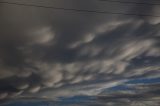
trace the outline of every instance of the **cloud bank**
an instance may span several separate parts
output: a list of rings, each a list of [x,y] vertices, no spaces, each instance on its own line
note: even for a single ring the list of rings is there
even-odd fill
[[[0,33],[0,100],[16,97],[31,96],[45,96],[51,98],[62,96],[89,95],[97,95],[106,89],[120,84],[135,78],[153,78],[160,77],[160,57],[159,18],[124,16],[114,16],[92,14],[63,12],[54,12],[54,10],[45,10],[41,8],[36,9],[23,6],[19,6],[0,4],[2,5],[0,14],[2,14],[1,21],[4,26],[0,26],[3,29]],[[28,19],[19,15],[21,9],[28,13],[25,15]],[[135,12],[138,6],[128,7],[127,8],[131,11]],[[90,1],[92,5],[89,9],[98,8],[95,3]],[[149,9],[156,11],[158,7],[153,6]],[[50,15],[53,11],[55,14]],[[12,11],[14,14],[10,14]],[[154,12],[148,12],[152,14]],[[13,16],[12,18],[8,16]],[[144,7],[144,9],[148,7]],[[3,9],[7,8],[7,10]]]

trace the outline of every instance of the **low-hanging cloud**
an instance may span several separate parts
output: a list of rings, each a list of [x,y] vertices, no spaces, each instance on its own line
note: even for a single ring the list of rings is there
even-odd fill
[[[94,20],[100,20],[99,17],[83,16],[77,18],[73,16],[75,20],[71,21],[70,17],[66,15],[68,17],[62,19],[55,16],[55,25],[47,25],[48,23],[44,25],[35,20],[30,19],[30,22],[35,22],[34,24],[44,27],[33,27],[29,30],[29,24],[26,31],[19,31],[12,33],[6,33],[7,37],[1,36],[2,40],[0,44],[0,99],[3,100],[3,99],[23,96],[47,96],[52,98],[62,96],[64,95],[69,96],[84,94],[91,95],[96,95],[105,89],[123,83],[127,80],[135,78],[139,78],[160,77],[160,70],[159,63],[160,55],[159,29],[160,25],[159,22],[151,22],[154,20],[149,18],[145,19],[145,18],[132,17],[128,16],[124,19],[115,17],[112,19],[106,16],[106,18],[99,22]],[[64,19],[65,21],[58,26],[57,23]],[[18,15],[18,7],[16,7],[15,15]],[[45,10],[38,15],[43,16]],[[70,24],[70,28],[63,24]],[[7,29],[10,30],[11,26]],[[62,16],[56,13],[58,16]],[[75,28],[74,25],[78,25]],[[27,11],[26,8],[22,7]]]

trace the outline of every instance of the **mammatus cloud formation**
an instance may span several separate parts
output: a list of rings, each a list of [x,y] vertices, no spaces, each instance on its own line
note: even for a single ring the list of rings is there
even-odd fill
[[[132,82],[138,81],[140,82],[144,80],[135,80],[127,82],[118,86],[113,87],[105,90],[107,90],[95,96],[85,96],[85,95],[63,98],[65,97],[61,97],[56,100],[51,100],[44,98],[21,98],[17,100],[15,99],[7,103],[4,103],[3,106],[7,106],[16,104],[19,105],[27,106],[31,104],[37,106],[41,105],[48,106],[54,106],[52,105],[61,106],[71,106],[69,105],[76,106],[117,106],[117,105],[124,106],[130,105],[133,106],[159,106],[159,89],[160,91],[159,83],[151,83],[147,82],[143,83],[134,83]],[[157,80],[158,82],[158,77],[156,80],[156,78],[154,79],[150,79],[150,81]],[[149,82],[149,79],[148,80]]]
[[[159,18],[149,18],[129,16],[109,16],[88,14],[63,12],[61,13],[56,12],[52,15],[49,14],[53,12],[53,10],[42,10],[42,8],[34,9],[23,6],[17,7],[13,5],[8,5],[2,4],[0,14],[2,14],[1,20],[4,25],[2,28],[0,39],[0,98],[2,100],[17,97],[31,96],[35,97],[38,96],[51,98],[55,98],[61,96],[89,95],[98,95],[106,89],[122,84],[129,80],[139,78],[155,78],[160,77],[160,45],[159,30],[160,26],[159,22]],[[20,11],[19,8],[20,8],[32,17],[24,15],[30,19],[27,19],[18,15]],[[121,98],[121,96],[126,95],[119,93],[112,97],[105,97],[108,98]],[[141,95],[148,95],[152,94],[152,98],[154,95],[148,91]],[[133,95],[127,94],[128,98],[137,96],[137,94]],[[156,13],[158,7],[151,7]],[[12,11],[15,15],[9,15]],[[136,11],[133,8],[128,10]],[[93,6],[94,8],[94,2],[91,2]],[[49,20],[48,17],[54,18]],[[7,16],[13,16],[12,18]],[[9,10],[4,10],[6,8]]]

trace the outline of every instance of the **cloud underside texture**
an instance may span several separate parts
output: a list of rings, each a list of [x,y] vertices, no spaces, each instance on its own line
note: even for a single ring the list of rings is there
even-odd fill
[[[86,95],[96,95],[103,91],[103,90],[120,84],[131,79],[140,78],[151,78],[160,77],[160,36],[159,27],[160,29],[159,17],[154,18],[152,17],[146,17],[126,16],[97,14],[77,13],[71,12],[57,11],[39,8],[38,9],[34,8],[20,7],[12,5],[2,5],[0,12],[1,16],[0,21],[2,22],[0,34],[1,34],[0,39],[0,99],[3,99],[24,96],[43,96],[51,98],[62,96]],[[149,8],[153,11],[149,11],[150,14],[158,8],[153,6]],[[137,7],[133,6],[135,8],[129,9],[136,11]],[[25,15],[21,10],[26,11]],[[19,15],[20,11],[23,15]],[[9,8],[6,11],[5,8]]]

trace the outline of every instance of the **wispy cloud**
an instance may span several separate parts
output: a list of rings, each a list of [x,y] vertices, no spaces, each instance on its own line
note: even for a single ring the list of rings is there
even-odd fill
[[[21,7],[23,11],[28,12],[27,16],[24,14],[28,19],[18,15],[20,11],[19,7],[12,6],[4,11],[0,11],[0,14],[7,18],[3,18],[0,21],[8,23],[13,22],[11,26],[4,24],[9,27],[4,27],[2,32],[0,32],[1,36],[0,51],[0,100],[16,97],[27,96],[33,96],[37,97],[46,96],[51,98],[55,98],[61,96],[90,95],[97,95],[107,89],[118,85],[135,78],[155,78],[160,77],[160,56],[159,27],[160,27],[158,19],[128,16],[124,17],[97,15],[96,16],[90,15],[84,15],[76,13],[74,14],[64,12],[60,13],[56,12],[52,15],[53,10],[41,10],[43,9],[36,10],[32,8],[29,10],[25,7]],[[91,3],[93,7],[99,7],[93,2],[86,2],[89,4]],[[129,10],[137,11],[134,5],[131,9],[128,5]],[[154,93],[147,92],[139,96],[149,95]],[[12,12],[14,13],[13,17],[6,17]],[[118,98],[122,97],[123,95],[121,91],[120,96],[114,95]],[[156,7],[152,7],[149,9],[157,11]],[[127,94],[128,98],[134,95]],[[3,9],[9,6],[4,5]],[[28,15],[34,16],[29,18]],[[47,18],[51,16],[51,20]],[[136,85],[135,89],[139,89]],[[134,97],[139,95],[135,94]],[[111,98],[110,96],[105,98]]]

